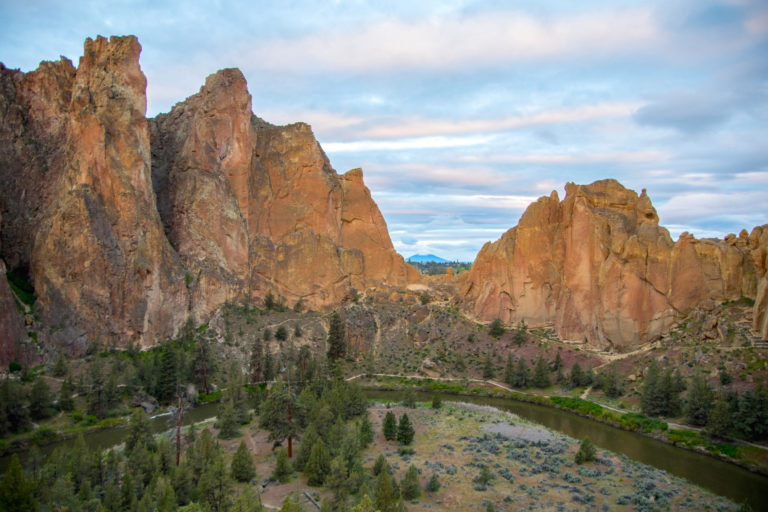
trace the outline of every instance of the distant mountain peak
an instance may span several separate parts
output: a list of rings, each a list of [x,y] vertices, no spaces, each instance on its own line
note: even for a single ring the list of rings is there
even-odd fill
[[[419,254],[416,254],[409,257],[406,261],[410,262],[421,263],[429,262],[444,263],[448,262],[448,260],[432,254],[423,255]]]

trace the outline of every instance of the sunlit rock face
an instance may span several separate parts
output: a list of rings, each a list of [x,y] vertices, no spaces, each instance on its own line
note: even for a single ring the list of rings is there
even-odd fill
[[[306,124],[275,127],[253,116],[246,81],[238,69],[224,69],[208,77],[200,92],[175,106],[171,112],[146,120],[146,79],[139,66],[140,45],[134,36],[88,39],[77,69],[66,59],[41,65],[36,71],[25,73],[0,66],[0,207],[0,258],[11,268],[29,277],[37,295],[42,339],[79,351],[95,342],[104,346],[151,345],[176,334],[185,321],[201,322],[225,302],[258,304],[271,292],[291,306],[300,300],[307,308],[328,309],[372,286],[402,286],[419,276],[394,250],[383,218],[363,182],[360,169],[338,176]],[[17,335],[18,318],[5,313],[13,299],[1,283],[3,354],[11,354]]]
[[[524,320],[532,325],[552,325],[563,339],[587,342],[593,348],[626,350],[657,338],[704,299],[725,300],[758,296],[759,254],[764,254],[766,243],[757,234],[728,237],[724,240],[697,240],[685,233],[675,244],[665,228],[659,226],[656,212],[644,191],[639,196],[614,180],[603,180],[587,185],[566,184],[566,198],[561,201],[555,192],[530,205],[517,225],[495,242],[486,244],[480,252],[460,293],[468,301],[470,311],[483,321],[498,318],[509,324]],[[755,326],[764,321],[765,305],[755,305]]]

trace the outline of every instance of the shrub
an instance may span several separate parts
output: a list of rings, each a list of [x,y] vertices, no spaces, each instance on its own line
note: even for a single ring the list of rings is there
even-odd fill
[[[428,481],[426,486],[426,490],[431,493],[434,493],[439,491],[441,487],[437,474],[434,472]]]
[[[575,462],[578,464],[582,464],[594,461],[596,454],[596,449],[594,445],[589,438],[584,438],[581,443],[578,451],[575,457]]]

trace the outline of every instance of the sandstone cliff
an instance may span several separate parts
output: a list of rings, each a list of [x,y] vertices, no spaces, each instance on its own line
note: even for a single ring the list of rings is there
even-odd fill
[[[22,316],[18,311],[10,288],[5,278],[6,269],[4,261],[0,258],[0,366],[5,368],[12,361],[18,361],[21,341],[25,338],[24,325]],[[0,213],[0,227],[2,227],[2,216]],[[0,249],[2,245],[0,242]]]
[[[77,69],[66,59],[42,65],[30,74],[0,66],[0,210],[0,259],[35,285],[41,339],[79,351],[91,343],[148,346],[176,333],[187,320],[202,322],[224,302],[259,303],[271,292],[291,306],[300,300],[305,306],[324,310],[371,287],[402,286],[419,276],[393,249],[384,220],[357,170],[338,176],[307,125],[273,126],[253,116],[245,78],[234,68],[210,75],[199,92],[155,119],[146,120],[146,80],[139,66],[140,45],[134,36],[88,39]],[[17,346],[24,334],[5,313],[1,325],[0,352]],[[13,300],[0,283],[0,301]]]
[[[563,339],[585,341],[594,348],[625,350],[656,338],[705,299],[725,300],[757,296],[759,275],[766,275],[755,256],[765,253],[766,242],[760,239],[759,228],[748,238],[745,231],[738,237],[730,236],[723,240],[696,240],[686,233],[674,244],[665,228],[658,226],[658,216],[645,192],[639,196],[613,180],[603,180],[583,187],[570,183],[566,186],[566,198],[560,201],[556,191],[529,206],[517,225],[493,243],[487,243],[479,253],[461,291],[474,315],[485,320],[499,318],[507,324],[523,320],[533,325],[552,325]],[[758,300],[755,309],[755,329],[765,323],[765,305]]]

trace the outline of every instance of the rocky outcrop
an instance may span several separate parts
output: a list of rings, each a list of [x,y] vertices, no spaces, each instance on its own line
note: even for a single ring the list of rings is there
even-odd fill
[[[532,325],[553,325],[560,336],[569,340],[585,341],[594,348],[625,350],[657,338],[704,299],[724,300],[756,296],[757,276],[753,255],[760,244],[743,234],[720,240],[696,240],[685,232],[675,244],[665,228],[659,226],[656,212],[644,191],[639,196],[613,180],[603,180],[583,187],[570,183],[566,186],[566,198],[561,201],[555,191],[528,207],[518,224],[495,242],[486,244],[478,255],[461,291],[475,316],[485,320],[499,318],[508,324],[523,320]]]
[[[239,70],[228,68],[208,77],[199,93],[176,105],[171,112],[151,120],[154,184],[157,192],[159,208],[169,238],[191,275],[193,311],[199,319],[226,300],[261,299],[271,292],[291,306],[300,300],[306,307],[322,309],[358,293],[368,287],[382,284],[403,285],[418,275],[393,249],[384,221],[357,169],[340,177],[333,169],[307,124],[299,123],[287,126],[272,126],[253,115],[245,80]]]
[[[6,269],[4,261],[0,258],[0,368],[5,369],[11,361],[18,360],[21,342],[25,338],[24,325],[22,316],[18,311],[10,288],[6,279]],[[2,215],[0,215],[0,227],[2,227]]]
[[[55,198],[48,207],[36,232],[30,262],[30,268],[42,316],[48,325],[66,325],[71,328],[61,332],[59,343],[76,343],[79,336],[103,343],[124,345],[131,342],[144,346],[175,333],[186,319],[187,301],[185,282],[181,267],[162,230],[151,180],[149,137],[146,119],[145,78],[138,65],[140,46],[134,37],[88,39],[74,79],[66,115],[65,161],[62,176],[52,193]]]
[[[753,314],[753,328],[763,340],[768,341],[768,225],[764,225],[759,227],[754,228],[750,234],[748,240],[756,270],[757,278],[757,284],[755,296],[755,302]]]

